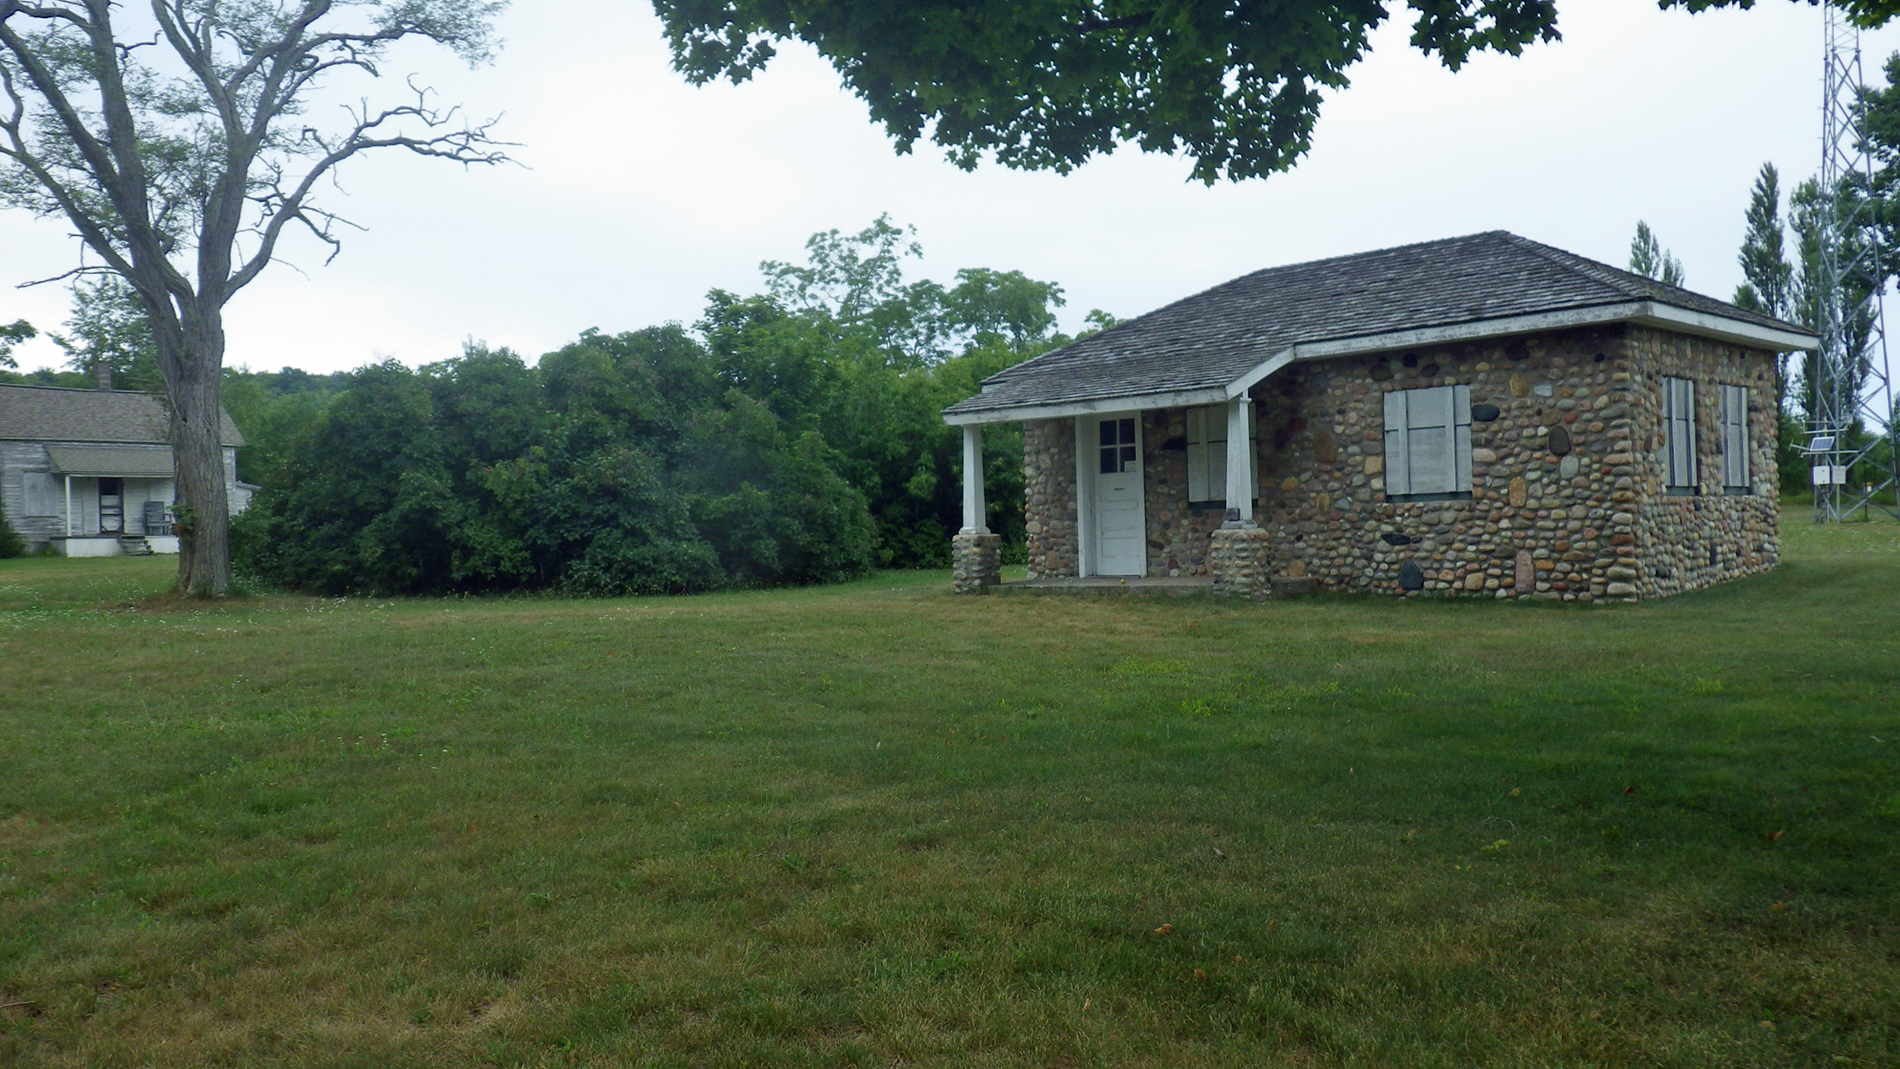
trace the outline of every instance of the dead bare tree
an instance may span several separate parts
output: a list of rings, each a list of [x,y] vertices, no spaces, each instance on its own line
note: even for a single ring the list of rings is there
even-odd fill
[[[492,122],[470,124],[411,81],[398,104],[345,106],[336,121],[323,124],[306,115],[314,95],[341,76],[380,78],[380,62],[392,43],[413,38],[445,46],[473,65],[491,55],[491,23],[504,4],[490,0],[149,0],[149,18],[127,12],[119,0],[0,0],[0,205],[67,219],[93,260],[67,273],[113,272],[128,280],[146,307],[170,404],[181,539],[178,590],[193,597],[225,594],[231,578],[227,494],[220,429],[219,382],[224,353],[223,309],[272,262],[287,227],[296,224],[336,251],[344,219],[314,201],[320,182],[345,161],[369,150],[393,148],[468,164],[506,161]]]

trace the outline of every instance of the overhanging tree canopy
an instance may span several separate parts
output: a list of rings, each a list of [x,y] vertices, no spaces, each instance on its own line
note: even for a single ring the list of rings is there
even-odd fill
[[[722,77],[742,82],[770,62],[777,42],[803,40],[831,62],[904,152],[924,137],[948,148],[952,160],[968,169],[988,153],[1008,167],[1065,172],[1123,143],[1191,157],[1197,180],[1242,179],[1288,170],[1307,151],[1323,94],[1348,85],[1347,69],[1367,53],[1370,34],[1389,17],[1382,0],[909,0],[653,0],[673,47],[676,67],[697,85]],[[1410,0],[1414,45],[1456,71],[1475,51],[1517,54],[1530,44],[1558,39],[1556,0]],[[1850,0],[1842,5],[1862,25],[1878,25],[1900,11],[1900,0]],[[1664,8],[1752,7],[1754,0],[1659,0]]]

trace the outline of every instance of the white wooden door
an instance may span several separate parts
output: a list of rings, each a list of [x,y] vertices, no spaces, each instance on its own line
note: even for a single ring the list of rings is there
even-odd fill
[[[1099,421],[1094,507],[1096,540],[1095,574],[1109,576],[1141,576],[1147,574],[1143,503],[1143,481],[1138,419],[1134,417],[1108,417]]]

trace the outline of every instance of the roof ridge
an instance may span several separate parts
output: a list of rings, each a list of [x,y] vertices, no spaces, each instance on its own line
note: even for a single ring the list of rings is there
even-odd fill
[[[0,388],[42,390],[68,393],[94,395],[122,395],[160,398],[161,393],[150,391],[112,388],[108,390],[101,390],[94,387],[78,387],[56,386],[33,383],[0,383]]]

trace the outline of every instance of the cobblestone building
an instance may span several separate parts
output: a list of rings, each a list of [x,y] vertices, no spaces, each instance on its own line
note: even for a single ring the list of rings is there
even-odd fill
[[[1263,595],[1282,583],[1328,591],[1590,601],[1658,598],[1772,568],[1778,560],[1775,354],[1816,343],[1803,329],[1507,234],[1494,233],[1258,272],[1001,373],[945,417],[968,428],[1007,420],[1024,422],[1027,552],[1031,580],[1205,576],[1217,592]],[[993,565],[971,559],[975,523],[959,536],[959,589],[993,586]]]

